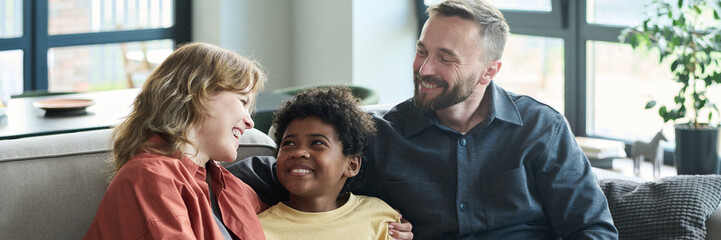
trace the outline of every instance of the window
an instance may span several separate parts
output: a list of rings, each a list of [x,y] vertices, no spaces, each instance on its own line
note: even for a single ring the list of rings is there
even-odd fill
[[[176,45],[190,40],[190,0],[54,0],[40,1],[0,0],[0,84],[13,95],[21,94],[25,91],[78,92],[106,90],[140,86],[149,72],[167,57]]]
[[[22,18],[23,20],[23,4],[22,0],[4,0],[0,2],[0,38],[10,38],[19,37],[23,35]]]
[[[497,84],[507,90],[532,96],[537,99],[549,105],[560,112],[564,111],[564,56],[563,39],[522,35],[510,35],[502,58],[504,62],[501,70],[495,78]]]
[[[629,45],[616,42],[592,41],[586,41],[587,108],[588,134],[597,135],[621,139],[642,139],[657,132],[663,127],[663,123],[656,111],[644,110],[645,105],[650,99],[665,100],[672,100],[678,89],[678,84],[671,80],[670,70],[664,65],[658,64],[658,53],[638,53],[633,51]],[[664,136],[671,137],[675,134],[670,132]],[[671,102],[659,102],[667,105]]]
[[[550,12],[552,9],[551,4],[551,0],[492,0],[490,1],[500,9],[512,10],[531,11]]]
[[[503,58],[504,64],[495,81],[508,90],[528,95],[546,103],[565,114],[575,135],[623,140],[629,143],[638,140],[647,140],[663,127],[667,138],[674,136],[672,124],[664,124],[655,110],[644,110],[647,100],[654,99],[666,105],[678,89],[666,64],[658,64],[657,53],[633,51],[628,44],[619,43],[618,36],[623,28],[639,24],[644,14],[644,7],[650,0],[631,1],[621,0],[581,0],[577,1],[555,0],[490,0],[503,12],[512,31]],[[419,21],[424,22],[427,18],[424,12],[427,5],[438,1],[419,0]],[[673,153],[666,154],[666,164],[671,161]],[[718,87],[708,91],[712,93],[721,92]],[[673,144],[667,143],[666,148]]]
[[[643,12],[644,6],[651,2],[648,0],[639,0],[635,1],[619,0],[587,0],[586,7],[586,20],[588,23],[595,24],[622,26],[622,27],[634,25],[640,22],[644,16]]]

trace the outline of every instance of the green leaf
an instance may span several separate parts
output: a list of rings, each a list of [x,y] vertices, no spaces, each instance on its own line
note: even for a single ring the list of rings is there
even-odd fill
[[[681,9],[683,5],[683,0],[678,0],[678,3],[677,4],[679,9]]]
[[[674,111],[675,113],[676,114],[674,119],[677,119],[683,117],[686,113],[686,107],[683,105],[682,104],[679,108],[679,109]]]
[[[702,99],[704,100],[697,100],[695,103],[695,109],[702,109],[705,105],[706,107],[707,101],[707,99]]]
[[[676,46],[680,45],[680,39],[677,35],[673,35],[675,36],[672,36],[671,42],[672,46]]]
[[[670,67],[670,69],[672,72],[676,71],[676,70],[678,67],[679,63],[678,59],[677,59],[673,61]]]
[[[653,108],[656,104],[656,101],[654,100],[650,100],[650,101],[646,103],[645,108],[645,109],[649,109]]]
[[[685,100],[685,98],[681,96],[675,96],[674,98],[674,102],[678,104],[682,104]]]
[[[721,3],[717,1],[716,1],[714,2],[713,2],[711,7],[713,10],[714,18],[718,20],[721,19],[721,17],[719,17],[719,12],[721,12]]]
[[[636,48],[639,46],[639,39],[638,41],[639,36],[638,34],[634,34],[630,37],[629,41],[629,45],[630,43],[631,47],[635,49]]]
[[[670,119],[669,114],[667,110],[666,106],[661,106],[663,107],[660,107],[658,112],[661,117],[663,118],[664,122],[664,123],[669,121]]]
[[[686,74],[680,74],[677,81],[684,84],[684,85],[688,85],[689,81],[689,76]]]
[[[704,56],[704,60],[703,63],[705,64],[701,64],[702,67],[708,65],[710,65],[713,60],[711,57],[709,57],[711,54],[710,50],[708,49],[704,51],[710,51],[705,53],[707,54]],[[705,68],[703,68],[701,70],[703,74],[705,72]]]

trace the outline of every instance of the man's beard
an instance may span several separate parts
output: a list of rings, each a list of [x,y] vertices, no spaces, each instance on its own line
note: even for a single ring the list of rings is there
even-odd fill
[[[414,76],[414,80],[415,88],[413,100],[415,105],[425,111],[433,111],[449,107],[464,101],[469,98],[472,93],[476,77],[472,76],[457,82],[456,86],[451,89],[448,88],[448,84],[444,81],[431,77],[421,77],[416,73]],[[428,94],[420,91],[420,81],[424,81],[438,86],[444,88],[440,95],[432,99],[427,99],[430,98]]]

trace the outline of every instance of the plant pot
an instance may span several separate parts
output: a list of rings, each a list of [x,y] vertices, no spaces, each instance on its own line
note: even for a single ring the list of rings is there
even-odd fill
[[[677,124],[675,127],[675,142],[676,148],[674,154],[674,162],[678,174],[721,174],[721,162],[719,148],[719,128],[710,128],[696,129],[685,124]]]

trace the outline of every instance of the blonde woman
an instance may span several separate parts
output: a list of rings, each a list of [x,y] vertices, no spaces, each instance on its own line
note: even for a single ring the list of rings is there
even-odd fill
[[[209,44],[191,43],[182,46],[175,51],[151,74],[134,103],[134,109],[124,122],[116,127],[113,134],[113,160],[115,164],[114,175],[84,239],[265,239],[256,214],[267,208],[253,190],[214,161],[232,161],[236,159],[238,143],[245,130],[254,127],[249,112],[256,94],[263,86],[266,77],[257,63],[231,52]]]

